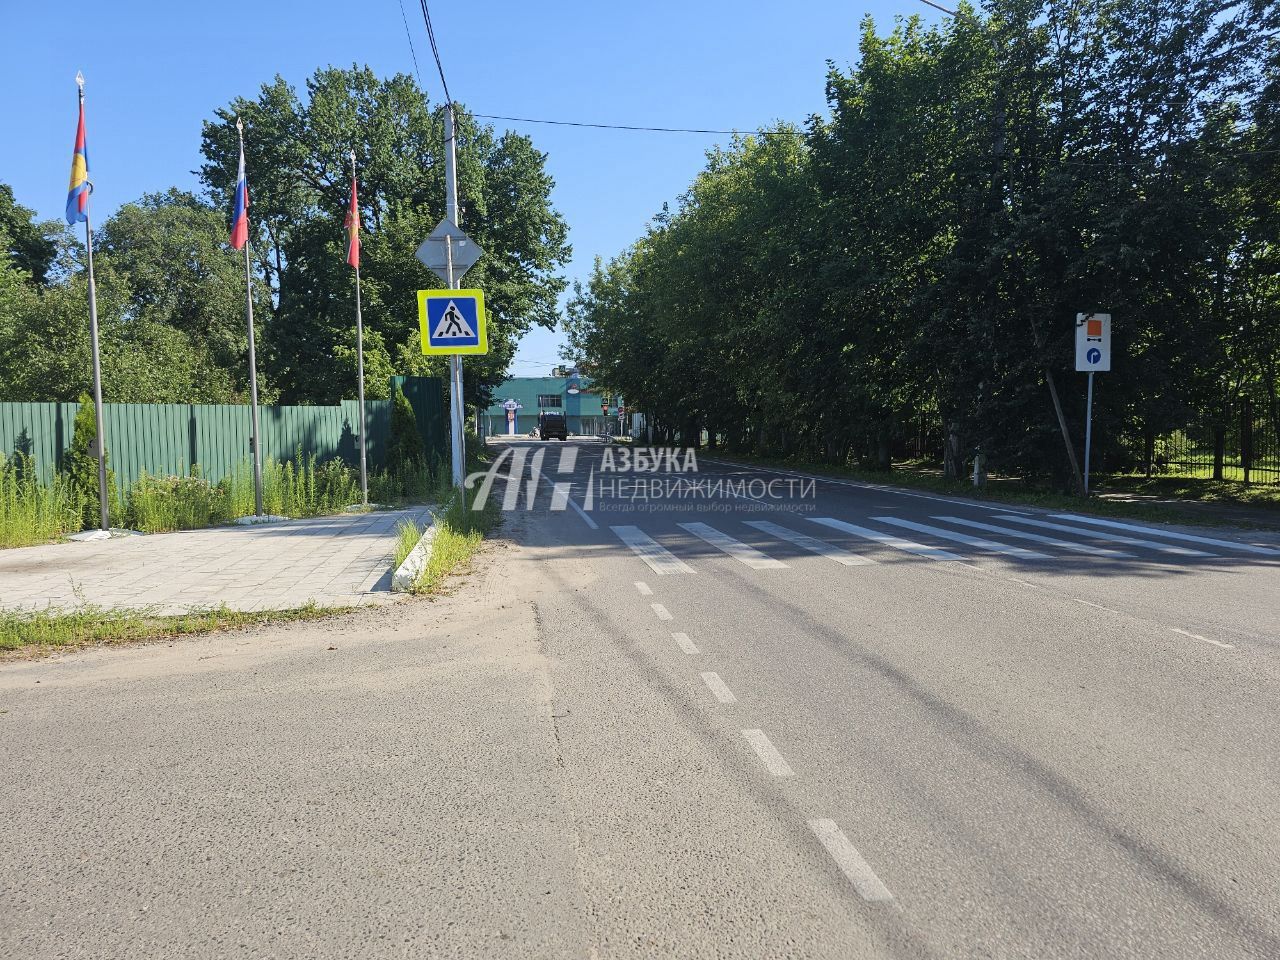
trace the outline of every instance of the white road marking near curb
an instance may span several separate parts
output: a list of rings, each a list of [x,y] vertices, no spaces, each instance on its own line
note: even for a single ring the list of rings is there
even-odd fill
[[[1019,515],[996,515],[996,519],[1021,523],[1043,528],[1129,545],[1146,547],[1162,552],[1185,556],[1214,557],[1217,556],[1207,552],[1145,540],[1109,534],[1093,530],[1042,521]]]
[[[893,900],[892,894],[835,822],[829,819],[816,819],[809,821],[810,828],[861,897],[866,901],[879,902]]]
[[[1143,533],[1174,539],[1271,556],[1280,556],[1280,549],[1270,548],[1176,532],[1080,515],[1068,514],[1053,514],[1055,518],[1094,525]]]
[[[1102,605],[1078,598],[1071,598],[1074,602],[1114,614],[1119,614],[1119,611]]]
[[[982,530],[1072,551],[1093,555],[1120,557],[1132,557],[1133,555],[1122,551],[1061,540],[997,525],[984,523],[954,516],[934,516],[932,519]]]
[[[889,516],[872,517],[876,521],[909,529],[943,539],[954,541],[986,551],[1026,559],[1051,559],[1047,554],[1019,547],[1005,545],[994,541],[946,530],[942,528]]]
[[[729,689],[717,673],[713,672],[702,672],[701,677],[718,701],[723,704],[732,704],[737,702],[737,698]]]
[[[789,542],[811,552],[825,557],[843,565],[866,565],[876,563],[872,559],[853,554],[825,541],[815,538],[768,521],[749,521],[743,523],[767,534]]]
[[[775,776],[784,777],[790,777],[795,776],[793,770],[772,744],[762,730],[756,729],[742,730],[744,736],[766,768]]]
[[[1192,633],[1183,629],[1177,628],[1169,628],[1172,632],[1200,641],[1207,643],[1226,649],[1234,649],[1233,645],[1225,643]]]
[[[635,585],[641,595],[645,596],[649,596],[653,595],[653,590],[645,582],[635,582]]]
[[[1024,580],[1010,577],[1008,578],[1009,582],[1017,583],[1033,589],[1041,589],[1040,585]]]
[[[693,569],[652,538],[635,526],[610,526],[612,531],[659,575],[675,573],[694,573]]]
[[[788,569],[788,564],[769,557],[755,548],[735,539],[705,523],[695,522],[691,523],[678,523],[679,526],[742,563],[753,569]]]
[[[663,621],[669,621],[673,620],[673,616],[670,613],[662,604],[654,603],[651,606],[658,618]]]
[[[808,520],[841,531],[851,533],[864,539],[882,543],[900,550],[937,560],[946,560],[963,561],[962,557],[948,551],[927,546],[832,518],[819,518],[809,517]]]
[[[699,653],[698,649],[691,640],[686,632],[673,632],[672,637],[686,654],[695,655]]]

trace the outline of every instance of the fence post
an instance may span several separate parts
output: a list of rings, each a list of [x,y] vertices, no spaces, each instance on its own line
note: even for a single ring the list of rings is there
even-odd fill
[[[1213,427],[1213,442],[1214,446],[1212,478],[1217,481],[1223,480],[1225,444],[1225,427],[1219,424]]]
[[[1249,485],[1251,481],[1251,472],[1253,456],[1253,415],[1251,398],[1247,397],[1242,398],[1241,422],[1240,426],[1241,438],[1241,461],[1244,484]]]

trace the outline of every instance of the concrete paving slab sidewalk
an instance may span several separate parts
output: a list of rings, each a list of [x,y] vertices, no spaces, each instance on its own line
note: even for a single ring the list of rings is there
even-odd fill
[[[390,586],[396,528],[405,519],[427,522],[427,507],[340,515],[254,526],[231,526],[173,533],[76,543],[70,542],[0,551],[0,608],[17,609],[69,608],[84,603],[120,608],[154,607],[159,613],[177,613],[224,604],[235,610],[288,609],[313,601],[321,606],[348,606],[395,602]]]

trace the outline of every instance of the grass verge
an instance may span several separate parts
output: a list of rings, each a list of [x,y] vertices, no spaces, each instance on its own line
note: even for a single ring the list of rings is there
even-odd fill
[[[497,526],[501,517],[497,502],[491,497],[481,509],[475,509],[476,490],[452,493],[444,506],[435,516],[436,529],[432,542],[430,556],[413,588],[413,593],[422,594],[435,592],[449,575],[461,569],[475,554],[487,533]]]
[[[31,651],[39,649],[81,647],[90,645],[134,642],[256,626],[319,619],[345,612],[350,608],[334,608],[308,604],[294,609],[252,612],[235,611],[223,606],[197,610],[178,615],[159,615],[147,609],[107,609],[87,604],[70,610],[0,611],[0,651]]]
[[[1248,499],[1226,495],[1237,491],[1218,490],[1216,497],[1208,487],[1213,481],[1158,478],[1148,481],[1143,477],[1100,477],[1099,495],[1086,501],[1073,495],[1032,487],[1020,479],[991,476],[984,488],[975,488],[970,483],[945,480],[938,469],[918,462],[895,463],[892,472],[872,471],[851,467],[739,455],[707,452],[707,458],[742,464],[794,470],[816,475],[926,491],[960,499],[1031,506],[1110,517],[1200,525],[1239,525],[1242,520],[1198,507],[1205,502],[1264,510],[1276,508],[1276,523],[1280,525],[1280,491],[1252,487],[1244,489],[1257,492]],[[1189,501],[1187,505],[1141,499],[1109,499],[1107,493],[1130,493],[1145,497],[1165,496]],[[1232,485],[1219,482],[1217,486],[1223,489]]]

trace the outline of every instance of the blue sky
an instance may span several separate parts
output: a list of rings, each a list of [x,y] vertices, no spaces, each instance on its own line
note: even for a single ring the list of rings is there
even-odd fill
[[[236,5],[123,1],[76,5],[72,29],[65,5],[15,2],[4,15],[9,40],[0,70],[4,131],[0,139],[0,181],[12,184],[19,201],[48,219],[62,215],[74,131],[75,71],[86,74],[88,142],[95,185],[95,220],[143,194],[173,186],[195,189],[201,121],[236,95],[250,96],[276,72],[298,86],[320,65],[368,64],[381,75],[414,70],[398,0],[276,2]],[[915,0],[816,0],[783,5],[719,0],[653,0],[647,3],[434,1],[431,11],[453,97],[477,113],[655,126],[752,128],[780,118],[799,122],[822,109],[826,60],[846,68],[855,58],[860,19],[869,12],[885,30],[896,15],[942,16]],[[664,201],[674,201],[702,166],[705,150],[728,137],[591,130],[497,123],[531,134],[557,182],[553,200],[568,222],[575,256],[566,271],[571,279],[586,277],[595,256],[611,257],[636,238]],[[522,342],[513,374],[542,375],[558,358],[560,335],[536,330]],[[441,97],[416,0],[403,0],[424,84],[434,100]]]

